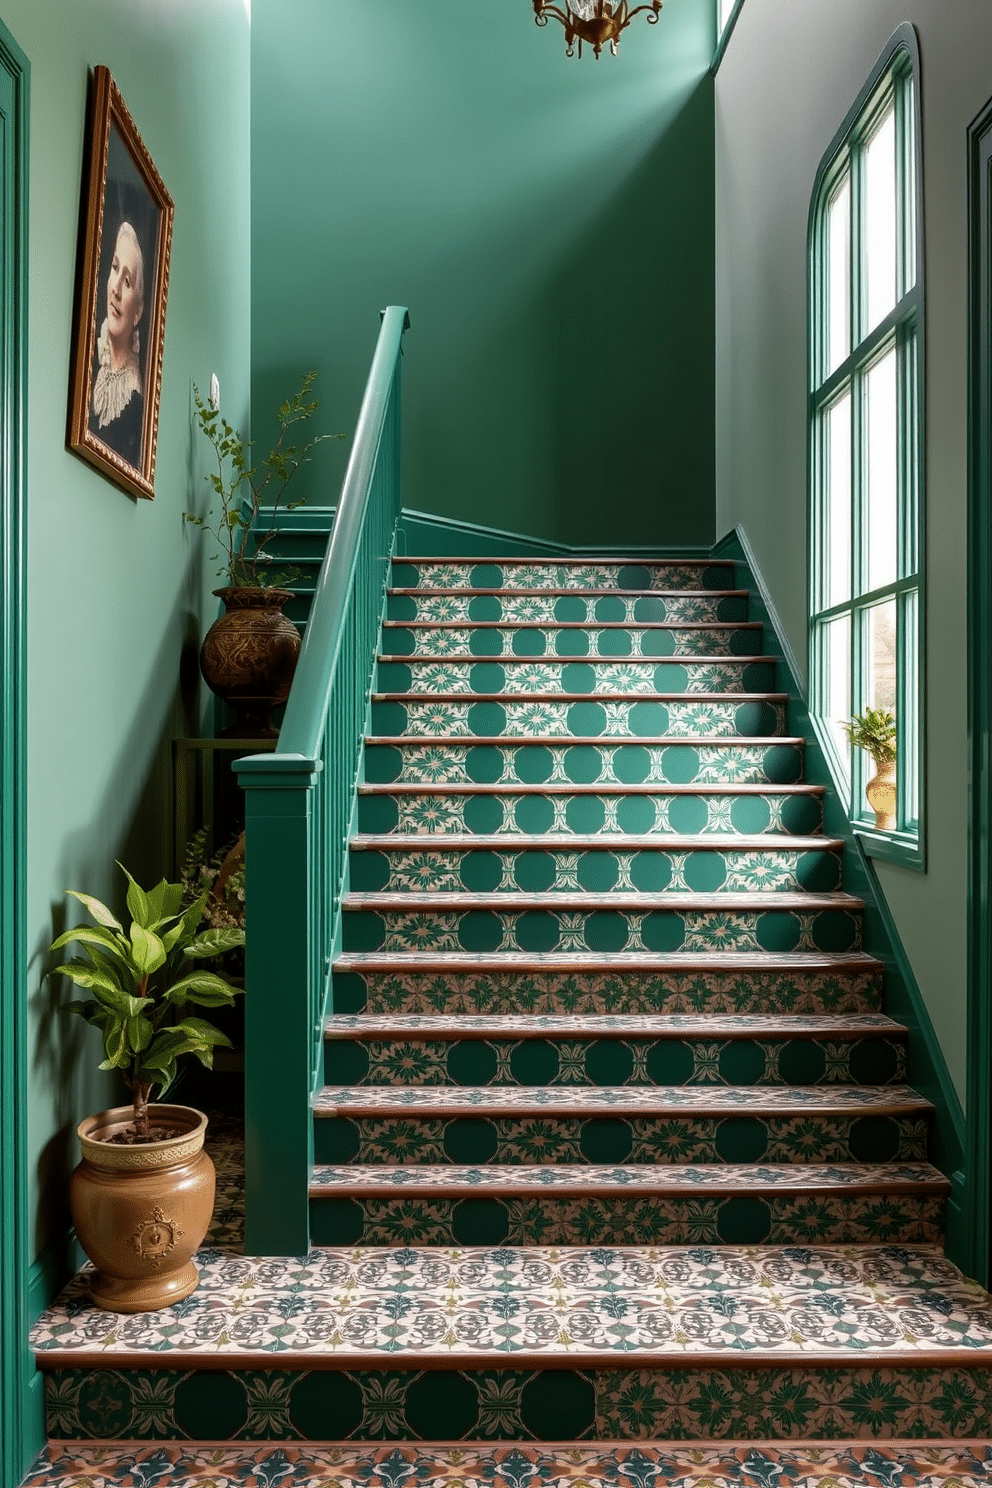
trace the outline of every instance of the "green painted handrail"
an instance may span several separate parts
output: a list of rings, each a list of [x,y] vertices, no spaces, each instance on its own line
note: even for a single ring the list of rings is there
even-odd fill
[[[385,310],[328,547],[321,569],[276,752],[242,758],[234,766],[246,797],[246,893],[249,921],[246,961],[245,1039],[246,1253],[294,1256],[309,1247],[308,1189],[314,1157],[310,1098],[323,1078],[323,1036],[333,955],[340,933],[340,902],[347,866],[347,844],[387,577],[400,508],[399,441],[400,352],[409,318],[403,306]]]

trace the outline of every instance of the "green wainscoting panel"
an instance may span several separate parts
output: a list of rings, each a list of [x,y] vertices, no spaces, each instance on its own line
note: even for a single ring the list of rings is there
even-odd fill
[[[967,1237],[969,1226],[967,1216],[975,1197],[963,1180],[966,1127],[962,1108],[928,1012],[875,871],[853,829],[815,735],[806,705],[802,675],[787,643],[767,587],[753,557],[744,530],[739,527],[716,543],[712,556],[735,559],[739,585],[752,585],[751,618],[762,621],[776,638],[783,660],[778,686],[788,693],[787,733],[805,737],[806,783],[825,786],[824,832],[845,842],[845,889],[865,900],[862,948],[885,964],[885,1011],[908,1027],[907,1073],[912,1086],[935,1104],[933,1160],[952,1180],[947,1246],[948,1256],[970,1274],[979,1275],[980,1263]]]
[[[35,1373],[27,1342],[26,1114],[24,1096],[27,1081],[25,879],[26,836],[25,773],[26,648],[25,641],[26,555],[25,549],[28,211],[29,62],[4,26],[0,23],[0,638],[0,883],[0,1254],[0,1480],[11,1484],[19,1478],[43,1437],[43,1403],[29,1385]]]

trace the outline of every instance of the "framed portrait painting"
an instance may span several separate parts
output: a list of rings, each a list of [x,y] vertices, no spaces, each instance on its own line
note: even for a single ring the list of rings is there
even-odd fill
[[[153,498],[156,446],[174,205],[107,68],[97,67],[93,76],[78,255],[78,275],[69,400],[67,446],[133,496]]]

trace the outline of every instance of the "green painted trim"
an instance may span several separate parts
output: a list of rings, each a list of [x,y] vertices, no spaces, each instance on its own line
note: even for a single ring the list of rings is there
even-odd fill
[[[0,1120],[3,1136],[0,1146],[0,1481],[17,1483],[43,1438],[43,1420],[29,1386],[34,1367],[29,1349],[26,1277],[28,1252],[26,1199],[27,973],[24,884],[26,847],[25,748],[26,449],[29,102],[29,62],[4,26],[0,23],[0,120],[3,125],[0,210],[0,541],[0,727],[4,741],[0,764],[0,981],[5,994],[0,1001]]]
[[[702,545],[666,546],[572,546],[435,514],[405,508],[401,511],[397,533],[396,555],[402,557],[528,557],[546,554],[549,558],[618,557],[629,558],[633,562],[673,556],[704,559],[711,556],[712,548]]]
[[[992,754],[992,642],[987,621],[992,609],[992,304],[992,100],[968,129],[969,421],[968,576],[969,747],[971,760],[971,812],[969,826],[967,1104],[969,1115],[966,1173],[971,1202],[969,1233],[973,1273],[985,1284],[989,1283],[992,1236],[992,1093],[989,1076],[992,1059]]]
[[[744,529],[738,526],[716,543],[711,551],[714,557],[723,556],[724,552],[736,559],[742,557],[750,574],[753,588],[757,590],[760,600],[776,638],[776,645],[798,687],[803,688],[803,671],[786,637],[785,628],[763,577]]]
[[[719,69],[732,34],[744,5],[744,0],[735,0],[734,7],[718,40],[717,47],[710,68],[711,75],[715,76]]]
[[[911,1083],[935,1105],[932,1161],[948,1175],[960,1174],[964,1161],[966,1129],[963,1111],[921,993],[875,871],[846,810],[807,707],[804,684],[794,657],[787,647],[773,606],[766,604],[767,586],[754,561],[746,535],[739,527],[714,546],[713,557],[734,557],[739,565],[737,587],[751,586],[751,619],[762,621],[774,637],[775,649],[781,648],[782,668],[776,686],[788,696],[787,731],[807,739],[805,779],[810,783],[825,786],[824,832],[845,841],[845,890],[865,899],[864,949],[884,963],[886,970],[886,1010],[908,1027],[908,1072]],[[957,1264],[970,1271],[971,1251],[962,1242],[962,1224],[948,1230],[947,1253]],[[968,1186],[959,1181],[956,1191],[959,1209],[967,1212]]]
[[[78,1242],[74,1230],[71,1226],[63,1235],[50,1242],[29,1268],[27,1274],[27,1309],[29,1324],[33,1324],[54,1301],[68,1282],[86,1262],[86,1256]]]
[[[896,713],[900,729],[898,801],[907,803],[911,781],[916,787],[916,815],[891,834],[875,828],[863,799],[869,764],[862,750],[852,750],[850,777],[827,725],[816,715],[814,726],[840,792],[847,798],[862,846],[870,856],[926,872],[926,675],[921,661],[926,649],[925,489],[925,306],[920,49],[915,28],[906,22],[895,31],[820,162],[811,196],[808,226],[807,295],[809,325],[807,451],[809,611],[809,693],[814,700],[823,694],[825,623],[836,616],[850,616],[852,710],[867,696],[867,633],[870,605],[894,597],[900,650],[896,681]],[[900,445],[899,578],[890,585],[867,589],[864,439],[861,423],[863,385],[871,366],[894,346],[897,357]],[[892,100],[899,146],[897,207],[905,216],[894,309],[875,328],[865,330],[865,266],[853,249],[863,246],[861,160],[864,142]],[[834,606],[821,602],[826,547],[821,439],[822,414],[843,390],[850,391],[852,424],[851,523],[852,598]],[[851,290],[850,352],[838,367],[826,372],[825,209],[835,185],[846,173],[850,178]],[[905,616],[915,602],[916,620],[910,635]]]

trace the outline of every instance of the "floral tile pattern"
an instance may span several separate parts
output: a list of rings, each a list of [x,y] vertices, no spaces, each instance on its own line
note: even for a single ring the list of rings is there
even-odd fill
[[[685,657],[678,661],[610,661],[592,657],[585,662],[546,658],[538,661],[506,656],[497,660],[412,656],[401,660],[380,656],[377,685],[381,691],[417,694],[493,694],[646,695],[682,693],[754,693],[770,689],[774,683],[774,662],[747,657],[704,660]]]
[[[471,1194],[481,1189],[519,1193],[530,1191],[551,1192],[578,1188],[593,1195],[605,1189],[636,1193],[643,1191],[675,1191],[701,1188],[734,1194],[745,1188],[763,1192],[793,1193],[805,1190],[875,1191],[885,1182],[911,1187],[939,1186],[946,1193],[948,1181],[930,1164],[919,1162],[885,1164],[807,1164],[800,1173],[795,1164],[748,1163],[689,1166],[670,1165],[661,1173],[654,1165],[590,1165],[518,1166],[511,1169],[453,1165],[433,1168],[423,1164],[383,1167],[357,1164],[339,1167],[317,1163],[313,1176],[313,1191],[358,1192],[365,1190],[408,1192],[443,1186],[447,1192]]]
[[[932,1248],[890,1246],[840,1247],[556,1248],[534,1246],[487,1249],[315,1250],[303,1259],[253,1259],[202,1251],[200,1289],[182,1303],[156,1314],[116,1315],[89,1306],[82,1279],[74,1282],[31,1331],[37,1354],[56,1354],[63,1368],[78,1359],[110,1368],[116,1355],[149,1355],[148,1363],[167,1367],[169,1355],[271,1359],[290,1353],[330,1360],[402,1359],[407,1366],[441,1356],[495,1361],[518,1354],[561,1361],[608,1355],[706,1359],[714,1354],[793,1357],[895,1354],[901,1366],[943,1354],[972,1354],[992,1346],[992,1299]]]
[[[721,585],[731,588],[734,571],[731,563],[668,561],[642,563],[621,561],[597,562],[570,561],[565,563],[455,560],[440,562],[401,559],[394,562],[393,575],[397,585],[430,589],[486,588],[543,589],[643,589],[704,590]]]
[[[631,594],[613,590],[602,593],[565,589],[523,592],[506,589],[498,593],[442,593],[393,589],[389,597],[389,618],[398,622],[414,620],[427,623],[500,622],[533,624],[574,622],[597,623],[665,623],[700,624],[746,620],[747,596],[739,591],[712,591],[702,594],[656,591],[646,594]]]
[[[752,1441],[740,1447],[645,1445],[501,1446],[420,1447],[406,1442],[362,1449],[345,1446],[253,1445],[240,1448],[173,1444],[50,1445],[33,1466],[20,1488],[109,1488],[115,1484],[154,1485],[159,1488],[244,1488],[248,1483],[271,1488],[303,1484],[311,1488],[396,1488],[428,1484],[433,1488],[647,1488],[763,1488],[796,1483],[806,1488],[945,1488],[985,1488],[992,1473],[992,1446],[983,1441],[932,1444],[918,1441],[884,1445],[792,1445]]]
[[[390,622],[383,631],[383,649],[391,656],[454,656],[472,654],[484,659],[489,657],[560,656],[618,657],[706,656],[719,657],[753,655],[759,650],[760,630],[719,623],[691,628],[670,626],[648,629],[615,627],[599,628],[593,623],[582,627],[537,625],[532,628],[456,625],[448,619],[431,625],[421,621],[406,628],[400,623]]]
[[[562,792],[544,795],[539,787],[518,793],[491,794],[480,791],[468,796],[441,791],[404,793],[381,790],[376,794],[390,802],[394,813],[385,828],[390,832],[429,835],[443,833],[529,835],[647,834],[676,831],[671,817],[683,815],[684,798],[663,793],[613,794],[603,789],[593,797]],[[739,813],[740,797],[712,793],[696,797],[690,820],[697,836],[708,834],[789,834],[789,824],[783,820],[783,806],[806,829],[818,831],[822,822],[822,805],[817,797],[784,797],[772,793],[750,796]],[[370,816],[359,808],[361,829],[384,826],[381,814]]]
[[[469,700],[440,697],[419,699],[405,695],[406,700],[389,699],[390,715],[383,716],[384,699],[379,694],[373,706],[373,732],[384,736],[489,736],[495,733],[518,737],[568,737],[594,735],[632,737],[651,735],[690,739],[699,737],[776,736],[785,733],[785,704],[774,698],[751,699],[747,702],[710,698],[706,702],[681,700],[670,697],[665,701],[643,698],[635,702],[594,698],[581,702],[562,700],[526,702],[508,698],[487,705],[480,714],[473,711],[483,705]]]
[[[843,973],[826,965],[818,971],[799,967],[739,970],[714,968],[706,972],[649,972],[630,967],[610,973],[606,957],[603,966],[585,971],[556,971],[552,966],[539,976],[530,971],[461,969],[432,973],[407,970],[362,971],[352,974],[359,999],[354,1010],[375,1013],[487,1013],[510,1015],[528,1006],[535,1014],[628,1012],[632,1014],[711,1012],[717,1013],[786,1012],[819,1014],[829,1012],[857,1013],[879,1007],[881,969],[856,964]],[[340,984],[345,974],[338,971],[335,984]],[[343,991],[334,1004],[341,1007]]]

